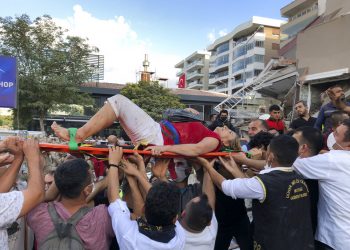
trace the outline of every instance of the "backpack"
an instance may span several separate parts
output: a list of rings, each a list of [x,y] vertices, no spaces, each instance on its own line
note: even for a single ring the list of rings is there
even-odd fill
[[[53,231],[48,235],[39,248],[41,250],[48,250],[52,249],[59,250],[85,250],[83,243],[79,236],[75,227],[76,225],[92,208],[86,207],[81,208],[72,216],[65,222],[60,216],[57,212],[52,202],[48,203],[48,211],[55,227]]]
[[[200,116],[201,115],[197,115],[182,109],[168,109],[164,111],[162,115],[164,117],[162,118],[171,122],[203,122],[203,121]]]

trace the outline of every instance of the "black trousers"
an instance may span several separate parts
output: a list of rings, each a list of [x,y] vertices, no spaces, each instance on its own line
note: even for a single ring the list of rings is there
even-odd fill
[[[319,241],[316,241],[315,239],[315,250],[332,250],[334,249],[325,244]]]
[[[235,237],[239,246],[241,250],[252,250],[253,248],[253,240],[248,216],[242,216],[241,220],[236,220],[235,222],[230,225],[218,225],[218,231],[215,243],[215,250],[227,250],[230,245],[233,236]]]

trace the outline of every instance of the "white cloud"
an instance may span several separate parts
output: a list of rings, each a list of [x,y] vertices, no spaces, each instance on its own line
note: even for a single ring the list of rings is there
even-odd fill
[[[151,50],[152,45],[151,41],[141,40],[123,16],[117,16],[112,19],[100,19],[95,17],[91,14],[83,9],[79,4],[73,7],[74,12],[73,16],[63,19],[54,19],[57,24],[69,30],[68,34],[88,38],[88,43],[92,46],[98,47],[105,60],[105,77],[104,81],[118,83],[136,82],[136,72],[141,70],[144,58],[144,54],[149,54],[149,60],[151,64],[150,70],[156,69],[158,76],[170,78],[169,85],[175,87],[176,77],[176,70],[173,66],[182,58],[169,54],[161,54]]]
[[[217,33],[215,29],[212,29],[207,35],[207,37],[210,43],[212,43],[218,38],[226,35],[227,33],[227,29],[223,29],[218,32]]]
[[[219,34],[220,37],[225,36],[227,34],[227,30],[225,29],[221,30],[220,30],[218,34]]]
[[[209,41],[209,42],[213,43],[216,39],[215,34],[215,30],[212,30],[212,31],[208,33],[207,37]]]

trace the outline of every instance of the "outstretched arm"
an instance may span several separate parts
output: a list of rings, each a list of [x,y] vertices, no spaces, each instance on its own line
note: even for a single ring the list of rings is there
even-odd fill
[[[199,155],[214,151],[218,146],[220,142],[216,139],[211,137],[206,137],[199,142],[200,143],[192,144],[182,144],[176,145],[154,146],[150,146],[145,149],[146,150],[151,150],[153,155],[159,155],[163,152],[170,152],[181,155],[186,156],[199,156]]]
[[[118,168],[114,166],[111,166],[108,172],[108,191],[107,191],[109,202],[112,203],[118,199],[119,199],[119,186],[120,188],[119,181]],[[114,146],[109,148],[109,164],[112,164],[118,166],[121,160],[123,153],[122,148]]]

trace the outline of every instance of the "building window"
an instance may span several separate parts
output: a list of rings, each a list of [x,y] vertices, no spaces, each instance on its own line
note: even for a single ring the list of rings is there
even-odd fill
[[[264,45],[264,41],[255,41],[255,47],[262,47],[263,49]]]
[[[229,42],[223,44],[218,47],[217,46],[216,53],[217,55],[227,51],[229,50]]]
[[[258,76],[262,71],[262,70],[255,69],[254,72],[254,76]]]
[[[224,55],[216,59],[216,66],[221,66],[219,65],[225,64],[229,62],[229,55],[227,54],[228,55]]]
[[[254,55],[254,62],[264,62],[264,55],[261,55],[258,54]]]

